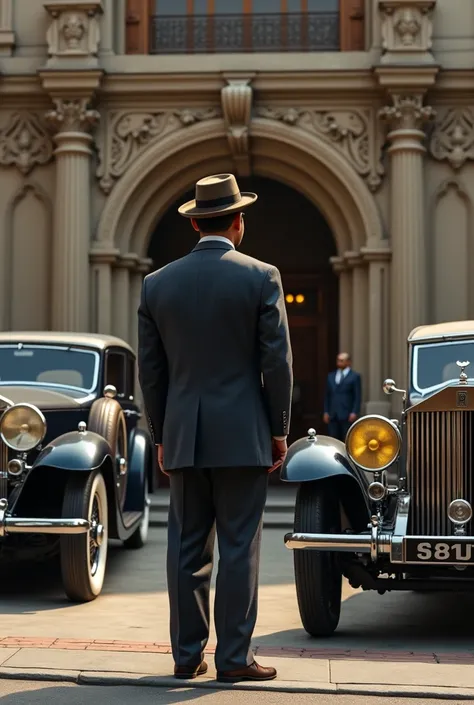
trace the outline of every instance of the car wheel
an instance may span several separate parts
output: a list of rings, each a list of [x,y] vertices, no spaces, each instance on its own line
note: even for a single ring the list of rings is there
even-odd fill
[[[130,537],[124,541],[125,548],[134,550],[142,548],[147,543],[150,518],[150,503],[148,489],[148,478],[145,476],[144,483],[144,508],[141,521],[138,527]]]
[[[118,401],[111,398],[103,397],[95,401],[91,408],[88,421],[88,430],[94,432],[106,439],[112,449],[112,456],[115,463],[115,480],[117,488],[119,506],[123,509],[126,497],[127,481],[127,461],[128,457],[127,446],[127,428],[124,413]]]
[[[91,530],[84,534],[60,536],[60,556],[62,577],[64,589],[69,599],[76,602],[87,602],[96,598],[102,590],[107,559],[108,525],[108,512],[106,487],[103,475],[99,472],[72,474],[67,482],[63,501],[62,516],[86,518],[91,522]]]
[[[304,629],[313,637],[330,636],[337,628],[340,616],[342,589],[342,573],[336,553],[319,551],[312,549],[295,549],[294,554],[294,564],[297,598],[300,615]],[[331,487],[317,483],[301,483],[297,494],[295,510],[295,533],[339,533],[341,529],[339,501]]]

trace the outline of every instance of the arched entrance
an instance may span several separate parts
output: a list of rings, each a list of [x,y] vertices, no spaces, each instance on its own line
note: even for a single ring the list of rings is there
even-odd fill
[[[244,253],[273,264],[280,269],[286,296],[294,360],[294,398],[290,442],[306,434],[309,427],[320,427],[326,375],[331,367],[336,353],[338,333],[338,282],[329,260],[337,254],[336,244],[330,229],[323,215],[306,197],[291,187],[269,178],[255,176],[239,179],[240,189],[258,192],[259,199],[246,214],[246,233],[241,248]],[[192,190],[177,200],[157,223],[149,244],[148,256],[153,262],[153,267],[157,268],[188,253],[196,244],[196,234],[188,222],[177,213],[177,207],[181,203],[194,197]]]

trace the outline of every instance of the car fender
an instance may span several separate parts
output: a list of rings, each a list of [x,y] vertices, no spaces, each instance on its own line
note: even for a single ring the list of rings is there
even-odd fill
[[[300,483],[326,481],[332,481],[339,495],[340,500],[346,514],[354,529],[359,530],[366,529],[368,520],[370,516],[370,510],[367,492],[368,481],[364,473],[353,466],[348,457],[345,444],[339,440],[326,436],[319,436],[302,438],[291,444],[281,470],[281,480],[290,483]]]
[[[127,490],[124,511],[143,511],[144,483],[148,483],[148,464],[151,460],[150,455],[150,449],[147,434],[143,431],[139,429],[135,429],[131,435],[130,439],[128,469]]]
[[[33,465],[33,469],[48,467],[60,470],[81,472],[95,470],[101,467],[107,458],[112,459],[112,451],[109,444],[102,436],[90,431],[81,432],[73,431],[62,435],[53,440],[41,451]]]

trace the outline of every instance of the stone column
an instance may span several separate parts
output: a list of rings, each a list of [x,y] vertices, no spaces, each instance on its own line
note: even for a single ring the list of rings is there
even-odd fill
[[[52,320],[53,330],[89,331],[89,254],[91,225],[90,206],[90,163],[92,138],[88,131],[97,121],[100,115],[95,111],[87,108],[88,100],[84,98],[69,100],[54,98],[56,108],[47,114],[47,118],[58,131],[55,136],[56,178],[53,243],[53,303]]]
[[[91,270],[91,328],[94,332],[106,335],[112,334],[112,266],[116,261],[120,251],[111,247],[108,249],[96,250],[92,250],[90,254]]]
[[[383,380],[390,375],[388,365],[388,354],[390,345],[389,306],[390,285],[389,272],[389,262],[391,253],[389,249],[374,249],[362,248],[362,256],[368,264],[368,339],[369,343],[368,360],[368,398],[366,412],[390,417],[391,404],[383,393],[382,386]]]
[[[140,303],[143,278],[151,269],[153,262],[151,259],[143,259],[138,261],[136,268],[130,273],[130,296],[129,319],[129,342],[136,352],[138,348],[138,319],[137,314]]]
[[[118,257],[114,265],[112,276],[112,330],[114,335],[128,342],[130,337],[129,320],[130,314],[129,310],[130,304],[130,271],[135,265],[138,257],[132,258],[128,255]]]
[[[339,338],[338,347],[339,351],[352,351],[353,330],[352,289],[352,271],[343,257],[331,257],[331,263],[335,272],[337,273],[339,282]]]
[[[405,386],[407,377],[407,336],[414,327],[428,322],[427,299],[427,288],[425,218],[423,160],[425,154],[423,124],[434,116],[432,108],[422,106],[422,94],[392,94],[393,104],[382,109],[380,115],[390,126],[388,137],[390,143],[389,152],[391,159],[391,244],[392,248],[391,289],[391,328],[393,377],[399,385]]]
[[[352,300],[352,348],[351,352],[354,369],[360,373],[362,378],[363,401],[367,398],[368,376],[367,353],[369,345],[368,332],[368,288],[367,265],[363,259],[361,254],[356,252],[349,252],[345,254],[345,258],[349,266],[352,270],[352,290],[351,294]]]
[[[13,30],[13,0],[0,0],[0,56],[11,56],[15,43],[15,34]]]

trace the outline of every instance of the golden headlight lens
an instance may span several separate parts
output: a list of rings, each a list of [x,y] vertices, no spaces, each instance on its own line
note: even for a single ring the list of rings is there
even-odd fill
[[[361,469],[371,472],[381,471],[391,465],[397,458],[400,452],[401,440],[398,429],[389,421],[382,417],[371,416],[362,418],[351,427],[346,438],[346,446],[350,459]]]
[[[0,435],[5,444],[12,449],[18,452],[28,452],[42,442],[46,434],[46,421],[40,410],[34,406],[27,404],[17,404],[8,409],[1,418],[0,423]]]

